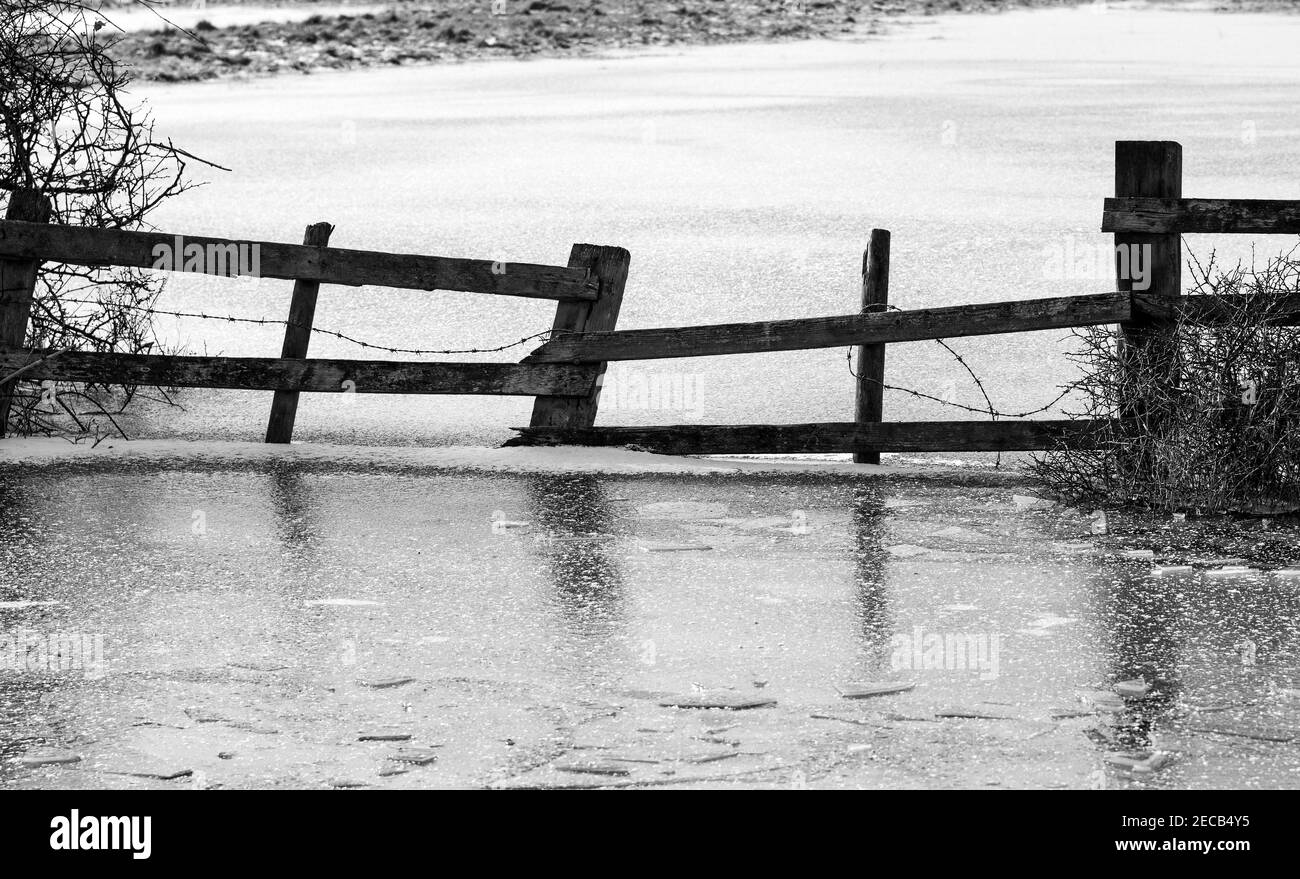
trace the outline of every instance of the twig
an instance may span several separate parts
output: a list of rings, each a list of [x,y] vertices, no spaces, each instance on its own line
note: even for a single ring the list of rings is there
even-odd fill
[[[57,349],[46,354],[36,360],[32,361],[5,377],[0,379],[0,385],[6,384],[14,380],[20,375],[45,362],[64,353],[70,349]]]

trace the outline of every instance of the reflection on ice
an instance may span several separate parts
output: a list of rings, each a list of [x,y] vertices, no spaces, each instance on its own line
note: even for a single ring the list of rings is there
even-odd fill
[[[1274,577],[1215,582],[1202,576],[1149,577],[1152,566],[1184,561],[1160,549],[1154,562],[1119,557],[1128,521],[1090,537],[1086,513],[1065,508],[1017,509],[1004,476],[979,477],[959,487],[932,480],[805,475],[729,476],[494,475],[414,468],[381,472],[314,459],[249,466],[62,464],[6,468],[0,512],[0,632],[103,639],[103,676],[15,661],[0,673],[0,777],[7,786],[167,784],[316,786],[344,777],[404,786],[557,784],[549,761],[589,759],[591,750],[632,756],[627,783],[687,783],[707,777],[693,747],[725,748],[729,774],[775,784],[797,765],[810,785],[1089,786],[1101,771],[1108,785],[1271,785],[1295,772],[1296,676],[1300,591]],[[1187,556],[1282,566],[1295,542],[1284,523],[1253,537],[1264,556],[1184,523]],[[398,773],[357,732],[383,728],[439,753],[439,760]],[[738,713],[664,706],[704,698],[767,707]],[[74,764],[21,765],[19,757],[69,751],[84,759]],[[709,552],[641,553],[651,543],[707,543]],[[832,772],[818,769],[833,753],[852,757]],[[525,526],[494,530],[494,511]],[[925,550],[909,557],[887,552],[903,542]],[[1091,551],[1060,553],[1057,546],[1083,542]],[[206,513],[202,534],[192,529],[196,509]],[[900,662],[900,638],[916,642]]]

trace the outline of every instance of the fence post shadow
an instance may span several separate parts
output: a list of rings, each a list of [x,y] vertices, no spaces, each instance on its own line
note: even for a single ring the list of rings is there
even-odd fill
[[[531,515],[533,552],[545,564],[553,596],[568,633],[584,641],[592,641],[612,650],[626,624],[626,600],[624,576],[618,557],[616,526],[619,515],[600,476],[587,474],[567,475],[528,475],[525,491]]]
[[[277,522],[277,536],[287,553],[295,557],[302,557],[311,547],[310,536],[317,535],[317,526],[312,514],[318,509],[305,475],[294,462],[276,462],[269,475],[268,493]]]
[[[887,581],[887,554],[884,543],[887,515],[879,486],[861,486],[855,492],[850,518],[853,543],[855,614],[858,618],[862,640],[862,649],[868,658],[868,670],[872,675],[888,670],[888,661],[892,653],[891,640],[895,625],[893,607]]]

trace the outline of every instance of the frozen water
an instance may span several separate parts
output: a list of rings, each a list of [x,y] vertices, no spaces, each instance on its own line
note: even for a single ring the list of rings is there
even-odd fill
[[[940,17],[892,27],[890,35],[825,42],[670,49],[615,58],[494,62],[146,88],[164,136],[235,171],[202,173],[212,184],[171,203],[155,220],[165,230],[297,242],[308,222],[331,220],[337,246],[563,264],[574,241],[623,245],[633,254],[620,325],[626,328],[842,314],[859,308],[861,253],[873,225],[893,230],[891,300],[902,308],[1107,291],[1114,282],[1094,269],[1110,237],[1099,232],[1103,198],[1112,194],[1114,140],[1159,138],[1183,142],[1188,196],[1297,198],[1296,186],[1300,18],[1112,8]],[[640,424],[845,420],[852,411],[853,384],[842,349],[618,364],[608,372],[601,424]],[[551,327],[552,303],[470,294],[328,287],[321,294],[316,324],[394,347],[460,348],[505,343]],[[307,394],[298,413],[298,439],[361,444],[494,444],[528,418],[527,399]],[[956,341],[1003,410],[1035,409],[1073,375],[1059,332]],[[269,394],[206,390],[185,394],[187,410],[162,413],[135,427],[146,435],[257,440],[264,434]],[[178,278],[162,304],[173,309],[281,318],[288,312],[289,283]],[[979,392],[936,344],[891,345],[889,381],[966,405],[983,406]],[[279,330],[168,318],[159,323],[165,338],[211,353],[272,356],[281,349]],[[890,419],[961,418],[971,414],[887,391],[884,410]],[[1251,252],[1247,236],[1188,237],[1202,256],[1215,246],[1223,262]],[[384,356],[318,335],[311,348],[317,356]],[[621,392],[642,388],[692,388],[692,394]],[[486,359],[519,359],[518,348]]]
[[[340,780],[384,786],[663,784],[789,784],[797,767],[808,786],[1089,786],[1108,752],[1145,750],[1200,755],[1109,784],[1187,787],[1290,785],[1300,767],[1284,733],[1300,720],[1296,670],[1300,592],[1266,577],[1188,593],[1106,553],[1058,554],[1052,542],[1080,538],[1088,519],[1068,508],[1016,517],[1005,477],[992,475],[954,487],[940,480],[800,472],[683,472],[678,474],[469,470],[417,462],[411,454],[329,454],[147,458],[104,453],[0,465],[0,786],[324,787]],[[889,549],[948,528],[963,528],[962,550],[893,555]],[[629,774],[584,779],[562,770],[598,756],[626,767]],[[791,508],[809,511],[804,531],[744,527],[747,520],[787,518]],[[841,689],[866,682],[916,687],[854,703]],[[1106,691],[1134,678],[1153,682],[1147,698],[1124,702]],[[837,762],[865,725],[874,729],[872,755]],[[494,531],[494,510],[531,526]],[[709,551],[640,552],[641,546],[703,546]],[[1104,694],[1068,712],[1076,691]],[[669,708],[686,701],[754,709]],[[393,735],[418,752],[394,757]],[[358,731],[378,731],[385,739],[360,741]],[[50,752],[82,759],[48,764]],[[723,509],[743,517],[701,520]]]

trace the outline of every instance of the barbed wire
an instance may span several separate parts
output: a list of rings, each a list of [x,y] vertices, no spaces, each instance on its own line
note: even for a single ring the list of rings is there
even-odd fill
[[[424,349],[387,346],[365,341],[338,331],[274,318],[252,318],[164,309],[127,303],[115,303],[113,306],[157,316],[211,320],[252,325],[294,327],[341,340],[363,348],[397,354],[422,355],[438,355],[496,353],[537,340],[548,340],[554,331],[546,330],[495,347],[451,349]],[[942,338],[932,340],[951,355],[970,377],[985,401],[985,407],[975,407],[949,400],[911,388],[890,384],[870,376],[864,377],[887,390],[902,393],[965,411],[988,415],[993,420],[1000,418],[1024,418],[1050,410],[1073,390],[1073,386],[1068,386],[1050,402],[1038,408],[1018,413],[1003,412],[995,407],[982,380],[966,360]],[[854,346],[847,349],[846,358],[849,373],[856,379],[865,378],[853,367]],[[59,302],[104,306],[101,300],[64,298]],[[889,305],[888,310],[901,311],[897,306]],[[12,375],[3,380],[11,380],[16,376]],[[36,364],[25,366],[22,371]]]
[[[879,385],[886,390],[901,392],[916,397],[933,401],[951,407],[971,412],[990,415],[994,421],[998,418],[1023,418],[1050,410],[1073,390],[1073,386],[1068,387],[1050,402],[1036,409],[1018,413],[1003,412],[992,407],[991,402],[987,408],[974,407],[952,401],[910,388],[892,385],[868,375],[866,379]],[[847,358],[850,374],[857,378],[863,378],[852,366],[853,348],[848,348]]]
[[[986,405],[983,409],[955,402],[910,388],[892,385],[871,376],[863,376],[853,368],[854,345],[847,350],[846,357],[849,373],[857,379],[865,378],[887,390],[905,393],[918,398],[930,400],[951,407],[971,412],[989,415],[994,422],[999,418],[1023,418],[1041,413],[1051,409],[1074,390],[1074,385],[1069,385],[1056,397],[1048,403],[1038,408],[1026,412],[1010,413],[999,411],[993,404],[982,381],[965,359],[942,338],[935,338],[934,341],[948,352],[963,368],[973,381],[983,397]],[[886,310],[901,311],[897,306],[888,305]]]
[[[255,325],[272,325],[297,328],[342,340],[361,347],[390,353],[418,355],[495,353],[513,348],[550,335],[552,331],[546,330],[497,347],[453,349],[422,349],[385,346],[365,341],[338,331],[279,319],[265,318],[251,318],[193,312],[175,311],[125,303],[113,303],[112,307],[133,310],[160,316],[203,319]],[[59,302],[97,305],[107,305],[97,300],[62,298]]]

